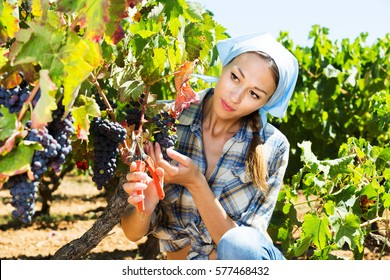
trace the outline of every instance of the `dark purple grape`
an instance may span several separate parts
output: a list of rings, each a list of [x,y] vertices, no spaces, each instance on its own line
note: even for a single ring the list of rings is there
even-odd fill
[[[94,147],[93,172],[92,180],[96,183],[97,188],[100,190],[104,187],[113,176],[117,166],[116,160],[119,153],[118,145],[125,140],[127,134],[126,129],[116,122],[112,122],[107,119],[104,119],[100,118],[94,118],[91,123],[90,130]]]
[[[159,114],[155,115],[152,119],[153,123],[158,127],[153,133],[154,138],[154,142],[156,142],[160,145],[164,159],[168,161],[171,161],[166,152],[168,148],[174,147],[177,141],[177,137],[176,133],[177,125],[176,119],[171,116],[168,112],[163,111]]]

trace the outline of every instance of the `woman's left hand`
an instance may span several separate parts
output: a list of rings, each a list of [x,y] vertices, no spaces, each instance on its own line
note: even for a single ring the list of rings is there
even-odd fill
[[[177,164],[170,163],[164,159],[161,150],[160,146],[157,142],[153,148],[153,144],[149,143],[147,149],[148,155],[152,157],[158,167],[164,168],[164,181],[167,183],[173,183],[181,185],[187,188],[191,188],[194,184],[200,182],[206,178],[204,176],[192,159],[172,149],[171,148],[167,149],[167,154],[172,160],[177,162]]]

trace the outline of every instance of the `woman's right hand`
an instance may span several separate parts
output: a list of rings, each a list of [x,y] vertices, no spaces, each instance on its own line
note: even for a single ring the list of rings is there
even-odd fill
[[[123,184],[123,188],[129,196],[127,200],[129,204],[134,205],[136,209],[138,209],[137,204],[142,201],[144,201],[145,207],[144,215],[151,215],[159,201],[159,199],[155,184],[152,178],[148,176],[147,172],[141,172],[135,171],[137,167],[136,162],[132,162],[130,166],[130,172],[126,176],[127,182]],[[159,178],[162,185],[163,184],[164,170],[161,168],[156,168],[156,174]],[[139,191],[143,191],[143,194],[138,194]]]

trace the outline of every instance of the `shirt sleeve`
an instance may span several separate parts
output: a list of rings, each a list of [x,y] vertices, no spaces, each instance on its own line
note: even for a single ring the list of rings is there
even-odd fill
[[[278,146],[271,150],[269,155],[276,155],[272,158],[271,156],[267,158],[272,160],[268,164],[269,177],[267,183],[268,191],[265,193],[259,189],[250,204],[247,210],[242,215],[240,221],[242,225],[254,227],[265,233],[271,220],[272,214],[274,210],[280,189],[283,185],[283,180],[287,167],[289,156],[289,144],[286,138],[284,141],[280,142]]]

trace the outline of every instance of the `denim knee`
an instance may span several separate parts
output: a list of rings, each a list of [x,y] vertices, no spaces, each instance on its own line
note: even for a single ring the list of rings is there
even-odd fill
[[[254,228],[248,227],[235,227],[226,232],[222,237],[217,247],[217,258],[220,260],[281,260],[285,259],[283,255],[264,234]]]

